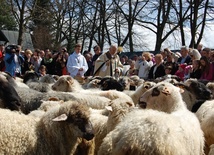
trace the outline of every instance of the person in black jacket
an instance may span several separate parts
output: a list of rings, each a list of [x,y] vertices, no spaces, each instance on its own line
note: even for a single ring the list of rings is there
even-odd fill
[[[92,72],[91,70],[92,74],[94,72],[95,62],[102,53],[101,50],[100,46],[97,45],[93,47],[94,51],[95,54],[93,55],[92,60]]]
[[[193,60],[192,69],[190,73],[190,78],[193,78],[200,79],[202,72],[200,68],[200,60]]]
[[[165,68],[163,64],[163,58],[161,54],[156,54],[155,57],[155,65],[152,66],[149,72],[149,77],[147,78],[151,79],[155,79],[159,77],[161,77],[165,75]]]

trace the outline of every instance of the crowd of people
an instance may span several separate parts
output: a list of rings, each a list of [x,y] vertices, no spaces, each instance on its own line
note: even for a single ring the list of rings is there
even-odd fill
[[[5,45],[0,45],[0,71],[5,71],[12,75],[10,76],[17,77],[21,77],[28,71],[33,71],[37,72],[39,76],[43,76],[47,74],[59,75],[60,76],[64,74],[68,74],[67,72],[66,65],[69,55],[66,48],[62,48],[57,52],[53,52],[48,49],[48,48],[44,50],[36,49],[33,51],[29,50],[31,49],[26,49],[23,51],[21,46],[19,45],[9,45],[5,47],[3,46]]]
[[[204,81],[214,81],[214,52],[209,48],[204,48],[200,43],[197,49],[189,48],[185,46],[181,47],[179,52],[171,52],[169,48],[166,48],[155,55],[149,52],[143,52],[141,56],[136,55],[129,58],[128,56],[119,54],[118,49],[116,45],[111,45],[108,51],[102,52],[100,47],[97,45],[93,47],[94,53],[87,51],[82,52],[82,44],[76,44],[73,53],[69,55],[66,48],[62,47],[59,51],[51,51],[48,48],[44,50],[36,49],[33,52],[29,49],[22,50],[21,46],[17,45],[7,45],[9,46],[0,45],[0,71],[6,71],[16,78],[16,76],[21,77],[28,71],[33,71],[37,72],[39,76],[44,76],[45,74],[62,75],[69,75],[79,80],[83,79],[88,76],[102,76],[100,77],[111,76],[115,77],[124,76],[131,76],[136,75],[145,80],[152,80],[167,75],[175,75],[183,81],[189,78],[195,78]]]
[[[213,51],[209,48],[203,48],[202,44],[199,44],[198,48],[197,49],[191,48],[186,47],[188,46],[183,46],[181,47],[179,52],[171,52],[169,48],[166,48],[161,51],[155,55],[151,53],[147,52],[143,52],[141,56],[137,57],[133,57],[132,60],[128,59],[128,64],[133,67],[130,67],[130,68],[126,73],[127,76],[137,75],[141,78],[148,80],[159,78],[166,75],[175,75],[180,78],[181,81],[191,78],[197,79],[203,82],[213,81],[214,79],[214,51]],[[124,64],[124,59],[121,59],[123,62]]]

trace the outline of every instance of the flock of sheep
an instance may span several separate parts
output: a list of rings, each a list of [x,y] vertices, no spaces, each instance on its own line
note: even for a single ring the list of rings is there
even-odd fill
[[[30,72],[25,75],[23,79],[19,78],[14,79],[8,74],[0,71],[0,154],[21,155],[205,155],[214,155],[214,102],[213,98],[214,84],[211,82],[205,84],[194,79],[190,79],[184,82],[179,82],[171,77],[166,77],[158,81],[145,81],[135,76],[131,78],[127,77],[122,77],[117,80],[111,77],[89,77],[84,84],[80,84],[78,81],[67,75],[59,77],[51,75],[47,75],[43,77],[38,77],[34,72]],[[135,88],[133,91],[129,88]]]

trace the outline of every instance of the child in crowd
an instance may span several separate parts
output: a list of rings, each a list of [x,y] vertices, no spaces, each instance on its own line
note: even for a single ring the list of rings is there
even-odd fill
[[[175,74],[177,76],[183,81],[184,79],[185,71],[185,67],[188,65],[184,64],[180,64],[178,69]]]
[[[46,75],[46,66],[45,65],[41,65],[39,68],[39,76],[43,76]]]
[[[127,63],[131,66],[130,67],[126,72],[125,75],[127,76],[131,76],[136,75],[135,61],[133,60],[131,60]]]
[[[170,66],[166,66],[165,69],[165,74],[167,75],[171,75],[172,70],[172,66],[168,65]]]

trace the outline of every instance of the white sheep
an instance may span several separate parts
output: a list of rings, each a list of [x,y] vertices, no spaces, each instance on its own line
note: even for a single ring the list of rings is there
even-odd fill
[[[122,92],[114,90],[103,91],[99,89],[83,89],[79,82],[70,76],[68,75],[64,75],[60,77],[56,83],[52,85],[52,89],[56,91],[67,92],[79,93],[81,95],[85,95],[83,94],[89,95],[93,95],[102,96],[107,98],[111,100],[118,98],[125,98],[129,101],[133,101],[132,100],[129,96]],[[97,102],[95,98],[94,101],[96,101]],[[94,108],[93,106],[92,108]]]
[[[127,113],[129,113],[135,106],[133,102],[127,101],[126,100],[121,98],[117,98],[117,99],[111,101],[109,105],[107,106],[106,107],[107,110],[109,110],[109,112],[107,124],[107,131],[108,133],[114,129],[116,125],[120,123],[123,120]]]
[[[65,102],[61,100],[52,100],[52,99],[48,101],[42,101],[42,102],[39,108],[36,110],[31,111],[28,115],[33,116],[39,118],[41,118],[45,113],[46,112],[51,109],[56,107],[56,106],[58,107]]]
[[[40,82],[38,81],[39,82],[34,82],[30,81],[26,83],[28,87],[34,90],[36,90],[40,92],[48,92],[52,90],[51,87],[52,84]]]
[[[60,100],[67,101],[71,100],[75,100],[83,104],[85,104],[94,109],[103,109],[108,105],[111,100],[103,96],[99,96],[95,94],[93,94],[93,92],[90,94],[80,93],[64,92],[58,92],[52,91],[54,92],[49,92],[46,94],[45,95],[44,100],[49,100],[51,98],[55,97],[59,99]]]
[[[203,83],[199,81],[196,79],[189,79],[184,82],[185,85],[184,86],[185,93],[182,94],[183,98],[183,99],[187,105],[187,108],[190,110],[192,110],[193,107],[198,100],[208,100],[212,99],[212,93],[210,89]]]
[[[93,130],[92,126],[89,120],[89,116],[90,112],[87,106],[81,104],[75,103],[66,103],[59,107],[54,108],[44,114],[38,122],[32,117],[20,114],[3,109],[0,109],[0,143],[1,145],[0,150],[0,154],[15,154],[48,155],[58,154],[62,155],[69,154],[73,154],[76,149],[77,143],[77,138],[80,137],[90,140],[94,137]]]
[[[97,154],[99,148],[102,142],[102,141],[109,131],[109,130],[113,130],[111,129],[122,120],[122,118],[125,114],[125,111],[123,114],[121,111],[124,111],[124,109],[127,109],[131,107],[134,107],[134,103],[132,102],[128,102],[126,99],[119,98],[112,100],[109,104],[109,106],[106,106],[106,109],[98,109],[100,110],[95,109],[91,109],[91,112],[90,119],[94,128],[95,134],[95,142],[96,146],[95,147],[95,154]],[[118,117],[115,115],[121,115],[121,119],[119,119],[119,116]],[[116,110],[120,112],[119,112],[116,114]],[[116,116],[117,118],[115,118]],[[115,108],[116,107],[118,108]]]
[[[214,128],[214,100],[209,100],[211,101],[206,101],[205,103],[201,105],[201,107],[197,110],[196,115],[198,118],[200,122],[202,130],[203,130],[205,139],[205,151],[206,155],[209,151],[209,147],[213,144],[214,144],[214,132],[213,134]]]
[[[212,94],[214,98],[214,82],[208,82],[206,85],[206,87],[212,91]]]
[[[131,97],[135,105],[138,103],[141,96],[145,91],[149,89],[155,85],[156,85],[156,83],[148,81],[145,82],[138,87],[135,91],[124,91],[124,93],[125,93]]]
[[[46,74],[46,75],[39,77],[39,81],[43,83],[47,83],[52,84],[56,82],[59,78],[59,76],[58,75],[54,75]]]
[[[107,124],[108,114],[108,110],[102,109],[94,109],[90,108],[90,116],[89,120],[90,120],[93,126],[94,130],[95,137],[94,140],[96,145],[94,151],[97,152],[99,147],[100,146],[102,141],[107,134]],[[39,108],[37,109],[39,110],[35,110],[28,114],[29,115],[37,118],[41,118],[47,111],[57,106],[58,107],[67,102],[59,101],[41,101],[43,102]],[[93,144],[90,143],[92,142],[87,142],[84,140],[80,138],[78,143],[81,143],[77,146],[81,145],[79,146],[83,147],[84,145],[84,149],[87,150],[89,146],[89,144],[92,145],[91,147],[93,148]],[[77,150],[78,153],[83,153],[78,150],[77,148]],[[78,103],[81,104],[81,102]]]
[[[68,75],[62,75],[64,76],[60,76],[58,80],[52,85],[52,89],[55,91],[68,92],[79,92],[83,90],[83,89],[80,83],[75,79]]]
[[[187,110],[188,108],[191,112],[193,108],[193,107],[197,102],[199,100],[206,100],[211,99],[212,95],[210,90],[202,83],[200,83],[197,81],[193,79],[189,79],[184,82],[186,83],[175,83],[174,85],[184,90],[184,93],[182,93],[182,97],[187,106]]]
[[[98,79],[93,79],[87,83],[86,82],[83,86],[83,88],[88,89],[97,88],[97,89],[101,87],[97,84],[102,80]]]
[[[100,110],[94,109],[90,109],[91,113],[90,116],[90,120],[94,128],[94,132],[95,136],[94,141],[95,139],[95,154],[97,154],[99,148],[102,142],[102,141],[107,134],[107,124],[108,116],[106,116],[106,115],[108,111],[104,109]]]
[[[109,105],[110,106],[106,106],[106,108],[109,112],[108,117],[108,119],[104,128],[105,128],[105,135],[115,128],[116,125],[121,122],[126,115],[126,114],[130,112],[130,110],[134,107],[134,103],[132,102],[128,102],[124,99],[119,98],[112,100]],[[96,144],[96,149],[99,149],[101,144],[103,144],[100,142],[102,142],[104,137],[103,137],[98,141],[101,143]],[[96,137],[95,138],[96,140]]]
[[[148,109],[133,110],[127,114],[123,121],[118,124],[104,139],[98,153],[100,155],[105,155],[109,154],[116,155],[122,155],[126,154],[133,155],[148,154],[171,155],[203,155],[204,140],[203,133],[200,127],[199,122],[195,115],[188,110],[187,109],[182,99],[179,88],[172,85],[171,83],[161,82],[144,93],[140,99],[140,106],[148,108]]]
[[[131,81],[130,85],[132,86],[136,86],[137,87],[141,85],[145,82],[144,79],[140,79],[138,75],[134,75],[129,77]]]

